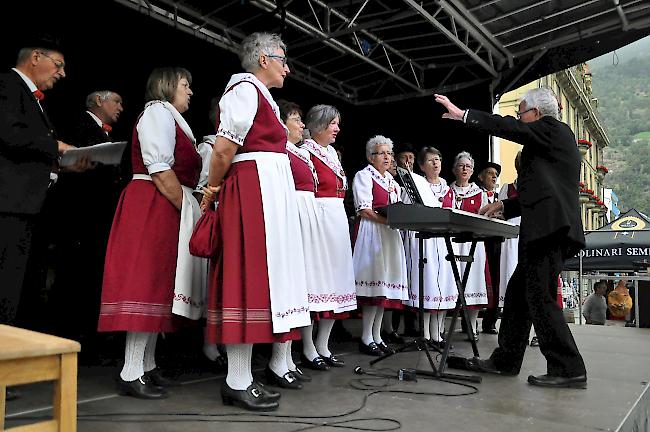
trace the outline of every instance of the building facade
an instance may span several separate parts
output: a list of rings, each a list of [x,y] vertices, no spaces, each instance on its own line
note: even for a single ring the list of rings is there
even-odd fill
[[[527,90],[540,87],[550,87],[558,96],[561,107],[561,120],[570,126],[576,137],[578,146],[582,156],[581,183],[575,186],[580,189],[580,198],[584,230],[595,230],[607,223],[608,209],[605,203],[605,180],[608,170],[603,159],[603,150],[611,143],[597,113],[597,101],[592,94],[591,82],[592,76],[586,63],[577,66],[541,78],[533,82],[504,94],[493,110],[498,114],[515,116],[521,98]],[[522,146],[512,142],[494,137],[492,144],[492,160],[503,166],[499,180],[501,184],[511,183],[516,177],[514,162],[515,156]]]

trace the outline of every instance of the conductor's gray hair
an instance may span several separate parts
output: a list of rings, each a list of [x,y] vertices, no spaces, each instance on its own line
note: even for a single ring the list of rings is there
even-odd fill
[[[96,91],[89,94],[86,99],[86,108],[90,109],[98,106],[96,99],[99,95],[100,100],[108,100],[113,92],[106,90],[102,90],[100,91]]]
[[[538,108],[540,116],[549,116],[555,119],[559,119],[559,107],[557,98],[554,92],[550,88],[544,87],[529,90],[524,95],[522,99],[525,103],[526,109]]]
[[[269,55],[273,54],[275,50],[282,49],[286,53],[287,49],[285,44],[277,34],[262,32],[255,32],[245,37],[241,44],[239,52],[239,56],[242,68],[247,72],[253,73],[260,68],[259,59],[261,54],[265,54]]]
[[[374,151],[376,146],[385,145],[389,147],[392,152],[393,146],[393,141],[385,136],[380,135],[376,135],[368,140],[366,144],[366,156],[369,160]]]
[[[312,137],[317,134],[325,130],[334,119],[338,117],[339,121],[342,119],[339,111],[334,106],[319,104],[309,109],[305,118],[305,126],[309,131]]]
[[[456,155],[454,159],[453,167],[456,168],[460,160],[464,158],[465,159],[469,160],[471,164],[473,169],[475,165],[475,162],[470,153],[463,151]]]

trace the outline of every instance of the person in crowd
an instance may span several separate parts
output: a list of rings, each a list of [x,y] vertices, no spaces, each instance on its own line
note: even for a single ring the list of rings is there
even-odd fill
[[[393,145],[392,140],[379,134],[369,139],[366,145],[366,156],[370,164],[356,174],[353,183],[355,205],[359,218],[358,231],[354,245],[353,260],[358,304],[362,305],[362,336],[359,345],[361,353],[377,356],[394,351],[382,340],[381,333],[384,309],[402,309],[402,301],[408,300],[408,285],[403,242],[399,232],[388,227],[386,217],[377,210],[388,205],[400,201],[401,189],[387,170],[391,162]]]
[[[497,334],[496,323],[498,315],[499,303],[499,277],[501,246],[502,242],[494,239],[488,239],[484,242],[486,253],[486,259],[487,263],[486,274],[486,280],[490,282],[487,287],[489,300],[488,305],[483,313],[482,326],[482,332],[488,334]],[[493,162],[486,162],[477,176],[481,187],[486,191],[488,203],[492,203],[498,199],[498,194],[495,189],[498,178],[501,172],[501,165]]]
[[[446,343],[443,337],[446,311],[455,307],[458,291],[455,285],[451,267],[446,258],[447,250],[444,238],[432,238],[423,240],[424,256],[426,260],[422,283],[424,312],[423,317],[423,335],[434,349],[443,349]],[[411,173],[413,179],[425,206],[442,208],[444,198],[449,191],[449,187],[445,179],[440,176],[442,165],[442,154],[437,148],[427,146],[421,149],[417,156],[417,164],[426,177]],[[410,293],[407,305],[414,310],[418,310],[420,301],[419,252],[419,239],[411,238],[406,254],[411,276],[409,288]],[[404,202],[410,203],[410,199],[407,194],[403,193],[402,198]]]
[[[519,237],[514,237],[504,241],[501,247],[501,251],[499,267],[499,286],[498,307],[503,309],[506,290],[509,280],[514,272],[518,262],[518,249]],[[518,197],[517,178],[511,183],[503,185],[498,196],[499,200],[514,199]],[[539,346],[539,342],[533,327],[529,345],[533,347]],[[515,156],[514,164],[516,172],[519,173],[520,169],[521,149]],[[520,225],[521,221],[521,216],[516,216],[508,219],[508,222]]]
[[[488,203],[487,193],[475,183],[470,181],[474,168],[474,160],[468,152],[463,151],[456,156],[453,165],[453,170],[456,180],[450,184],[450,188],[443,200],[443,207],[457,209],[474,213],[478,213],[480,209]],[[483,308],[488,302],[486,279],[486,255],[482,242],[479,242],[476,247],[465,289],[465,297],[467,309],[468,324],[475,341],[478,341],[477,319],[479,310]],[[454,243],[454,255],[469,255],[471,243]],[[467,263],[459,262],[458,267],[461,278],[464,273]]]
[[[95,363],[106,354],[106,340],[96,334],[99,312],[105,256],[111,226],[121,191],[119,166],[97,164],[93,169],[82,173],[60,173],[58,183],[52,188],[53,199],[49,201],[60,229],[50,234],[54,237],[49,241],[55,246],[54,265],[55,276],[52,287],[52,301],[60,319],[55,320],[60,335],[81,341],[80,363]],[[123,110],[122,97],[117,93],[107,89],[91,92],[86,98],[86,109],[81,115],[69,139],[70,143],[79,147],[86,147],[101,143],[113,141],[111,134],[113,125],[117,122]],[[91,207],[82,197],[99,196]],[[72,296],[76,299],[74,303],[69,302]]]
[[[384,314],[383,325],[383,338],[385,342],[400,344],[405,343],[404,338],[397,333],[402,316],[404,317],[404,334],[408,336],[417,336],[417,332],[415,326],[416,318],[415,313],[407,308],[400,310],[386,310]],[[395,144],[394,155],[395,165],[409,171],[413,172],[415,156],[415,150],[412,144],[408,143]],[[398,185],[402,186],[401,179],[397,174],[396,168],[392,168],[393,162],[389,171]],[[408,253],[410,236],[405,232],[401,232],[402,237],[404,242],[405,252]],[[410,268],[407,264],[407,279],[410,285]]]
[[[304,141],[303,147],[308,150],[318,177],[318,187],[315,195],[319,210],[319,216],[324,222],[325,241],[321,246],[328,260],[320,264],[332,275],[332,282],[336,295],[333,299],[336,303],[333,312],[325,311],[318,313],[318,331],[315,341],[315,351],[308,343],[303,345],[302,363],[305,367],[316,370],[326,370],[332,367],[343,367],[346,363],[330,351],[328,344],[331,331],[336,319],[346,317],[348,311],[356,309],[357,304],[350,236],[343,200],[348,187],[347,178],[333,146],[339,132],[341,115],[335,107],[328,105],[316,105],[309,110],[306,116],[305,123],[312,137]],[[306,330],[308,335],[311,330]]]
[[[582,313],[585,319],[586,324],[599,325],[604,325],[606,321],[607,303],[605,296],[607,285],[605,281],[599,281],[594,284],[592,293],[586,298],[582,307]]]
[[[221,397],[225,405],[237,405],[248,410],[268,411],[278,408],[280,394],[266,389],[252,378],[252,348],[255,343],[280,343],[299,338],[298,328],[310,324],[303,255],[294,253],[302,248],[298,208],[289,159],[286,153],[287,134],[278,107],[269,90],[282,87],[290,70],[287,64],[286,47],[278,35],[258,32],[250,34],[242,41],[239,54],[244,73],[233,74],[219,102],[219,118],[208,178],[208,189],[221,188],[218,197],[216,229],[218,241],[217,255],[213,259],[208,296],[208,341],[225,345],[228,359],[228,370],[225,382],[221,388]],[[281,378],[289,374],[286,343],[274,346],[271,370]],[[206,194],[202,208],[212,199]]]
[[[210,101],[210,107],[208,113],[208,119],[212,128],[210,130],[215,133],[203,136],[202,142],[197,145],[197,150],[202,160],[202,166],[199,180],[194,192],[194,196],[201,202],[205,193],[205,189],[208,184],[208,177],[211,158],[213,147],[216,139],[216,126],[218,121],[220,97],[213,97]],[[207,332],[207,327],[204,327],[204,338],[202,350],[206,359],[208,360],[210,368],[220,372],[225,371],[227,367],[227,358],[221,352],[217,343],[208,343]],[[206,292],[206,305],[207,303],[207,290]]]
[[[190,72],[180,67],[154,68],[147,81],[145,95],[146,104],[134,127],[132,153],[133,178],[121,195],[110,234],[106,256],[98,330],[103,332],[126,331],[125,362],[118,379],[118,390],[120,394],[149,399],[160,399],[168,396],[165,388],[175,383],[163,376],[155,361],[155,350],[159,333],[175,331],[181,323],[181,316],[197,319],[201,316],[202,277],[207,269],[203,260],[189,255],[189,239],[195,222],[200,215],[199,204],[192,195],[199,178],[202,160],[196,150],[194,134],[181,114],[188,110],[192,94]]]
[[[575,255],[585,244],[580,213],[577,185],[580,179],[581,157],[576,145],[576,139],[570,128],[559,120],[559,107],[555,94],[549,88],[537,88],[526,92],[518,107],[517,119],[509,116],[503,117],[471,109],[465,110],[458,108],[444,95],[435,95],[435,99],[448,111],[443,117],[464,122],[468,127],[513,141],[523,145],[518,183],[518,198],[498,201],[481,209],[480,213],[490,216],[503,212],[505,218],[521,215],[518,265],[508,284],[499,334],[499,346],[487,360],[472,358],[467,365],[475,370],[504,374],[519,374],[532,321],[539,339],[540,349],[547,359],[547,373],[542,375],[530,375],[527,380],[531,385],[551,387],[586,387],[587,379],[585,365],[562,313],[556,302],[558,277],[565,259]]]
[[[15,68],[0,75],[0,258],[0,279],[2,286],[0,293],[0,324],[14,324],[19,303],[29,256],[31,252],[32,236],[50,184],[52,167],[56,165],[57,157],[74,147],[58,139],[55,131],[44,110],[45,91],[49,90],[61,79],[65,77],[65,58],[57,40],[50,36],[41,35],[38,39],[25,42],[18,53]],[[72,168],[81,171],[89,168],[89,162],[85,160]],[[18,393],[11,388],[7,393],[7,399],[14,399]]]
[[[281,118],[288,130],[287,149],[294,181],[298,206],[299,225],[302,236],[302,251],[295,251],[304,257],[309,306],[312,314],[325,311],[332,311],[336,310],[336,303],[332,301],[335,295],[330,273],[322,267],[322,263],[327,259],[321,246],[325,241],[324,229],[322,225],[324,221],[318,217],[319,213],[315,197],[318,181],[317,175],[308,151],[297,146],[303,141],[303,131],[305,126],[302,120],[302,111],[297,104],[283,100],[278,100]],[[291,340],[283,344],[273,344],[273,356],[266,372],[270,382],[285,388],[302,388],[302,382],[311,381],[311,377],[304,372],[293,361],[291,353]],[[276,351],[281,347],[285,347],[288,372],[281,375],[273,368]],[[309,345],[308,351],[315,350],[311,326],[301,328],[303,345]]]

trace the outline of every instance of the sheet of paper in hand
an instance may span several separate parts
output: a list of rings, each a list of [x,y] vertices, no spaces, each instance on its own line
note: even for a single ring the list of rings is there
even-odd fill
[[[106,142],[87,147],[77,148],[65,151],[60,160],[59,165],[63,167],[74,165],[81,157],[88,156],[91,162],[97,162],[106,165],[119,165],[124,150],[127,144],[126,140],[119,142]]]

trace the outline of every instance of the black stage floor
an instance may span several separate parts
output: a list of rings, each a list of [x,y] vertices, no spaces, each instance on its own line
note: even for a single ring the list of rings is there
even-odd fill
[[[78,431],[110,432],[115,431],[251,431],[346,430],[384,431],[389,430],[418,431],[428,430],[461,432],[504,431],[554,432],[559,431],[649,431],[650,395],[647,388],[650,377],[650,329],[626,328],[613,324],[605,326],[570,326],[587,364],[588,374],[588,390],[544,389],[529,386],[526,382],[527,375],[545,373],[545,362],[538,348],[528,348],[521,375],[514,377],[483,375],[482,383],[471,387],[420,377],[414,382],[354,375],[354,366],[368,368],[369,357],[359,354],[356,342],[336,344],[334,351],[345,359],[347,367],[326,372],[309,371],[314,379],[301,390],[283,390],[280,410],[265,416],[253,415],[221,404],[219,390],[223,375],[201,370],[199,358],[188,355],[165,355],[164,351],[178,348],[168,340],[159,344],[160,365],[178,373],[183,384],[171,390],[171,397],[161,401],[150,401],[118,396],[115,391],[114,378],[119,371],[119,365],[79,367]],[[22,387],[23,398],[7,403],[7,428],[50,415],[51,383]],[[404,352],[381,362],[372,370],[395,371],[400,368],[427,369],[428,363],[422,352]],[[496,344],[497,336],[481,334],[479,349],[483,357],[487,357]],[[456,333],[455,354],[466,355],[472,351],[463,334]],[[358,323],[351,319],[346,326],[357,331]],[[263,367],[263,357],[258,356],[255,363],[258,368]],[[360,391],[352,386],[369,388]]]

